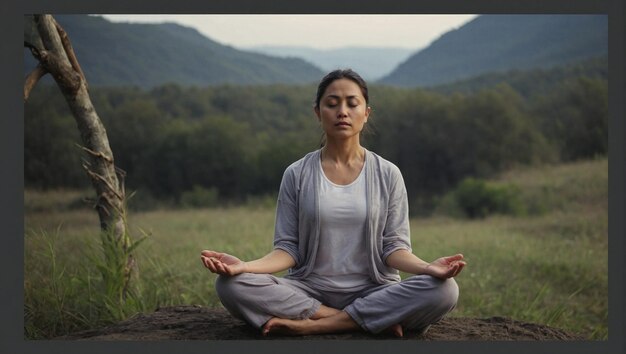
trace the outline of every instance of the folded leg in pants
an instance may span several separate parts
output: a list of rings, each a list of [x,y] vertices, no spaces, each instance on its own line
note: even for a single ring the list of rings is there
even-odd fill
[[[453,278],[444,280],[427,275],[412,276],[398,283],[382,285],[375,285],[355,293],[331,292],[314,289],[303,281],[264,274],[243,273],[232,277],[219,275],[216,282],[217,293],[224,307],[234,316],[244,320],[259,329],[270,319],[274,317],[297,320],[310,318],[319,308],[321,304],[344,311],[364,330],[373,333],[378,333],[395,324],[401,324],[403,328],[411,330],[424,330],[431,324],[438,321],[455,307],[458,297],[458,287]]]

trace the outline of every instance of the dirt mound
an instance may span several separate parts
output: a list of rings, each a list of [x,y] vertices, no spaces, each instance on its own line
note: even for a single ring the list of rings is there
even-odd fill
[[[358,332],[328,335],[316,335],[300,337],[264,337],[255,329],[229,315],[224,309],[213,309],[197,306],[177,306],[157,309],[153,314],[139,314],[115,325],[99,329],[83,331],[58,338],[68,340],[217,340],[280,339],[339,339],[343,340],[396,339],[390,335],[375,335]],[[582,340],[580,336],[558,329],[536,324],[525,323],[501,317],[495,317],[483,319],[473,318],[457,318],[453,317],[444,319],[431,327],[425,334],[407,332],[402,339],[433,340],[453,341],[458,340]]]

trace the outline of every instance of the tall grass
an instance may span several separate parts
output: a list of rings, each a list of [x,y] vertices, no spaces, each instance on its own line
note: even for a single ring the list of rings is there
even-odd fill
[[[227,209],[156,211],[129,216],[132,234],[144,232],[149,235],[141,246],[134,250],[136,265],[132,291],[128,299],[121,301],[119,294],[120,268],[109,269],[104,256],[111,253],[111,239],[99,234],[97,217],[92,210],[78,210],[59,213],[29,213],[25,218],[27,229],[25,237],[25,337],[36,339],[53,337],[83,329],[107,325],[141,312],[149,312],[163,306],[196,304],[213,307],[221,305],[213,289],[214,275],[200,265],[200,251],[205,248],[234,253],[245,259],[258,258],[271,250],[274,217],[272,208],[231,208]],[[119,279],[104,279],[102,274],[109,274]],[[66,225],[80,225],[72,228]]]
[[[145,238],[135,240],[126,232],[122,238],[116,236],[113,231],[98,233],[99,243],[94,242],[97,238],[84,240],[77,248],[63,243],[67,240],[60,226],[51,233],[42,228],[36,231],[28,230],[25,236],[25,244],[27,248],[25,263],[25,333],[28,338],[46,338],[80,329],[106,324],[125,319],[131,314],[145,309],[133,278],[133,253]],[[72,258],[67,257],[67,252],[71,252]],[[37,277],[31,278],[34,273]]]
[[[469,316],[476,317],[507,316],[520,320],[546,324],[577,332],[590,339],[605,339],[608,332],[608,205],[608,161],[602,160],[511,172],[490,183],[516,184],[527,201],[538,195],[543,198],[539,204],[546,211],[531,217],[497,216],[479,220],[454,219],[440,216],[431,218],[411,220],[413,252],[428,262],[440,256],[463,252],[469,265],[457,279],[461,290],[459,304],[451,316]],[[92,210],[70,209],[55,212],[34,208],[25,214],[25,337],[30,338],[48,338],[84,328],[96,327],[139,312],[149,312],[161,306],[195,304],[212,307],[220,306],[213,287],[215,276],[202,267],[199,257],[201,249],[214,249],[232,253],[245,260],[256,258],[271,250],[274,218],[274,207],[256,203],[249,206],[192,210],[162,210],[130,214],[128,222],[134,235],[144,229],[150,236],[135,252],[137,264],[134,299],[118,316],[113,316],[98,304],[102,300],[101,275],[88,253],[97,254],[99,245],[97,216]]]

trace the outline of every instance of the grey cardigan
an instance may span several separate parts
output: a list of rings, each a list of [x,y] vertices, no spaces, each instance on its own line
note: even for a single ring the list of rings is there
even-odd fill
[[[411,252],[407,193],[400,170],[392,163],[365,149],[366,163],[366,186],[367,212],[365,240],[369,263],[370,278],[376,283],[383,284],[400,281],[398,271],[386,265],[385,260],[394,250],[405,249]],[[318,248],[320,231],[319,214],[319,195],[317,190],[320,176],[320,150],[316,150],[290,165],[284,172],[278,196],[274,240],[274,249],[280,249],[291,255],[295,261],[295,266],[290,269],[286,277],[296,279],[305,278],[313,268]]]

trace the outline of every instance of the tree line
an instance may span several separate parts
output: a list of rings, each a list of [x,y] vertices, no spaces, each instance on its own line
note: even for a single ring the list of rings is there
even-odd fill
[[[319,147],[322,132],[313,113],[314,85],[301,85],[183,87],[173,83],[148,90],[130,87],[90,88],[92,100],[107,130],[116,165],[127,172],[127,190],[136,190],[137,205],[154,205],[155,200],[177,205],[191,195],[201,193],[218,202],[239,202],[251,197],[275,195],[285,168],[306,153]],[[525,93],[503,81],[471,92],[395,88],[390,86],[370,85],[372,112],[362,144],[395,163],[403,172],[413,212],[428,213],[434,206],[437,198],[467,177],[486,178],[514,166],[570,161],[606,155],[608,148],[608,88],[606,76],[559,75],[547,85],[545,79],[541,82],[543,95],[527,95],[534,79],[530,75],[524,85]],[[86,187],[89,181],[81,167],[82,152],[76,145],[80,139],[67,105],[56,87],[41,85],[34,90],[25,106],[25,146],[24,175],[26,188]]]

